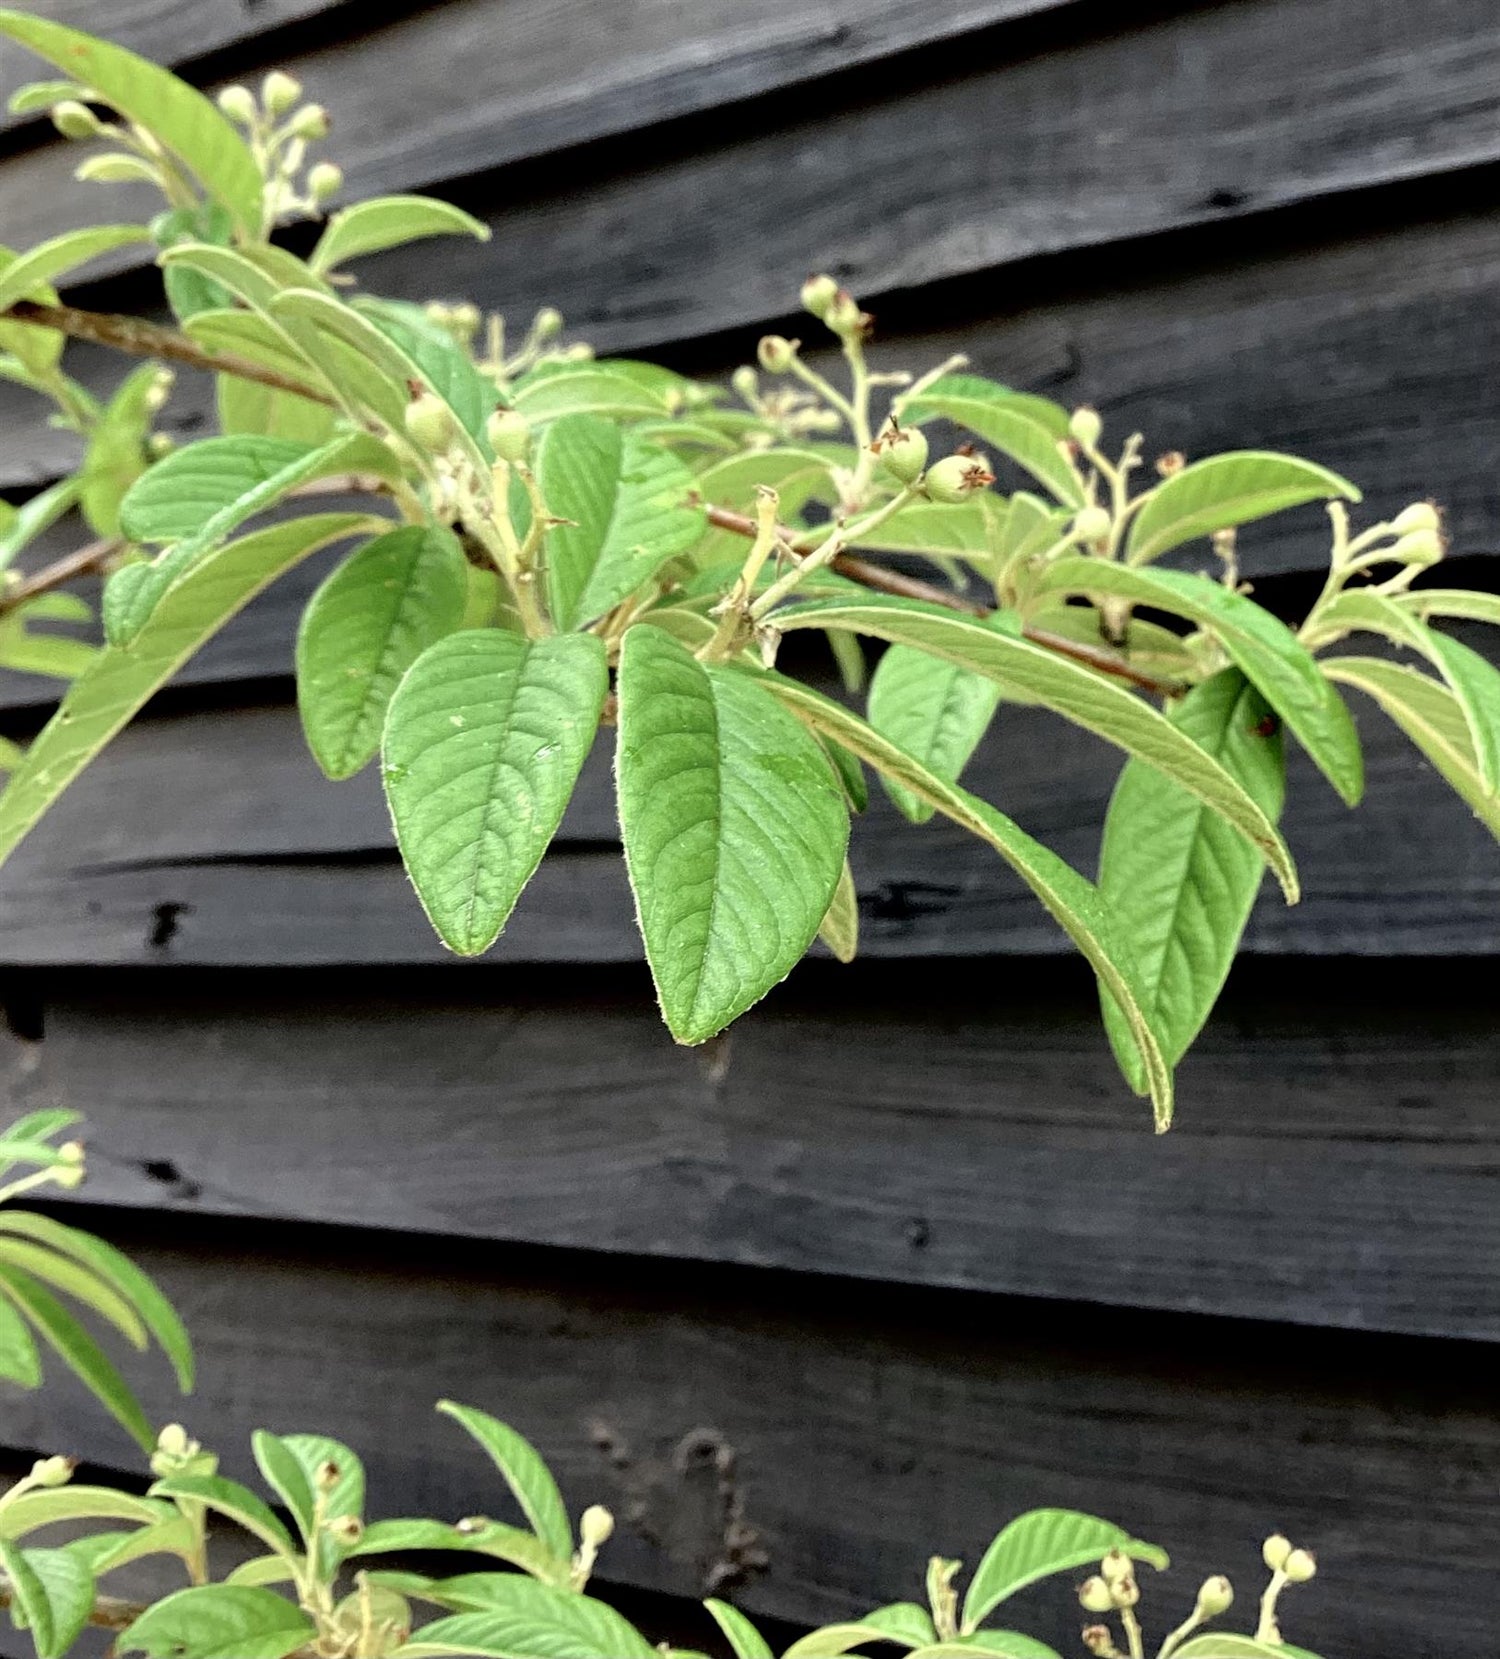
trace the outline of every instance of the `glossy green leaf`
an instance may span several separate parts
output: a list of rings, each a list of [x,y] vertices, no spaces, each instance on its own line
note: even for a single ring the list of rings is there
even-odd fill
[[[6,310],[41,285],[52,283],[59,277],[118,247],[152,240],[150,232],[144,225],[91,226],[63,233],[27,251],[0,272],[0,310]],[[4,28],[4,14],[0,12],[0,29]]]
[[[872,726],[947,782],[957,781],[990,724],[1000,700],[1000,689],[994,680],[913,647],[892,644],[883,655],[870,684],[867,715]],[[906,817],[917,824],[931,819],[935,809],[888,779],[881,778],[888,794]]]
[[[1348,805],[1356,805],[1363,791],[1363,764],[1357,730],[1338,692],[1326,680],[1312,655],[1285,624],[1248,598],[1206,577],[1168,570],[1136,569],[1097,559],[1075,556],[1059,560],[1040,578],[1040,590],[1112,596],[1186,617],[1213,633],[1228,654],[1294,734]]]
[[[467,563],[455,535],[444,527],[413,525],[397,528],[363,546],[327,578],[306,606],[299,626],[296,655],[298,706],[309,747],[322,770],[331,778],[345,778],[359,771],[378,751],[387,708],[399,680],[426,649],[461,626],[468,600]]]
[[[1078,948],[1125,1013],[1141,1051],[1158,1129],[1167,1128],[1172,1116],[1172,1077],[1136,982],[1137,971],[1128,937],[1121,934],[1110,910],[1091,883],[995,808],[940,778],[842,706],[787,678],[767,675],[763,682],[773,695],[819,733],[826,734],[993,847],[1023,879]]]
[[[39,492],[19,507],[0,534],[0,570],[8,569],[15,559],[34,539],[60,520],[79,500],[83,480],[78,476],[68,476]]]
[[[850,865],[846,859],[832,898],[818,931],[818,936],[840,962],[847,964],[855,959],[858,950],[859,918],[857,892]]]
[[[626,1659],[660,1659],[656,1649],[628,1621],[604,1603],[586,1595],[557,1589],[520,1575],[491,1573],[440,1582],[445,1600],[460,1600],[474,1609],[427,1625],[398,1654],[398,1659],[434,1659],[453,1654],[492,1655],[505,1659]]]
[[[206,1585],[180,1590],[149,1607],[116,1641],[118,1654],[144,1653],[151,1659],[285,1659],[316,1636],[316,1626],[294,1603],[268,1589],[243,1585]]]
[[[0,31],[30,48],[91,89],[158,139],[232,215],[241,230],[254,236],[260,229],[262,188],[259,170],[239,133],[208,98],[163,68],[123,48],[52,21],[23,12],[0,10]]]
[[[490,226],[447,202],[417,195],[399,195],[372,198],[333,213],[309,261],[314,270],[323,274],[350,260],[426,238],[450,235],[469,235],[480,241],[490,240]]]
[[[848,841],[848,815],[840,788],[819,745],[760,685],[730,669],[705,666],[659,628],[637,626],[625,635],[619,669],[618,795],[625,854],[644,943],[667,1025],[679,1042],[698,1043],[718,1032],[786,976],[810,945],[835,893]]]
[[[975,375],[950,373],[914,399],[903,403],[902,418],[908,425],[944,418],[974,433],[1043,483],[1061,503],[1076,509],[1087,503],[1082,479],[1063,447],[1067,438],[1067,412],[1047,400],[1019,393]]]
[[[27,1388],[38,1388],[42,1379],[41,1365],[34,1340],[23,1317],[10,1302],[0,1298],[0,1378]]]
[[[744,1613],[726,1602],[712,1598],[705,1601],[704,1606],[713,1618],[729,1644],[735,1659],[774,1659],[772,1649]]]
[[[687,550],[702,534],[706,518],[701,507],[689,504],[695,481],[679,458],[606,420],[592,415],[571,415],[553,422],[538,439],[534,461],[537,480],[550,512],[570,523],[553,529],[547,538],[545,565],[548,602],[556,623],[566,631],[604,614],[650,578],[665,561]]]
[[[1143,700],[1083,667],[1027,641],[995,620],[984,622],[935,606],[871,596],[859,601],[813,601],[775,612],[774,624],[784,632],[803,627],[842,627],[920,649],[995,679],[1004,690],[1014,688],[1157,768],[1226,818],[1255,845],[1278,876],[1291,903],[1298,893],[1294,866],[1280,834],[1242,787],[1217,763]]]
[[[323,546],[386,523],[362,513],[328,513],[297,519],[239,539],[206,556],[165,594],[146,628],[129,649],[106,649],[88,672],[73,685],[0,796],[0,861],[7,855],[74,778],[186,660],[274,578]]]
[[[493,1461],[522,1510],[533,1531],[557,1558],[571,1559],[574,1546],[573,1534],[560,1493],[545,1463],[530,1442],[510,1426],[480,1410],[448,1400],[439,1401],[436,1409],[456,1421],[475,1439]]]
[[[673,400],[669,394],[629,373],[608,360],[541,364],[517,381],[512,389],[512,404],[536,426],[566,416],[585,414],[624,420],[657,417],[673,413]]]
[[[496,628],[450,634],[419,657],[399,684],[388,709],[383,742],[383,777],[400,850],[414,886],[436,931],[449,948],[462,955],[480,954],[494,943],[554,835],[593,740],[607,687],[605,645],[593,635],[557,635],[534,642]]]
[[[1100,1560],[1108,1551],[1119,1550],[1162,1571],[1168,1566],[1168,1556],[1159,1547],[1137,1540],[1117,1526],[1089,1515],[1065,1509],[1037,1509],[1015,1518],[995,1537],[976,1569],[964,1600],[962,1623],[964,1632],[975,1632],[995,1607],[1033,1582],[1054,1574],[1072,1571]]]
[[[291,1536],[269,1506],[251,1490],[223,1476],[178,1474],[157,1481],[150,1489],[149,1496],[194,1500],[225,1516],[258,1538],[274,1552],[295,1559],[298,1552]]]
[[[268,1485],[283,1499],[306,1546],[312,1546],[318,1501],[321,1496],[325,1518],[353,1517],[362,1520],[365,1494],[365,1474],[361,1460],[343,1443],[320,1435],[298,1434],[282,1437],[258,1429],[251,1440],[257,1465]],[[321,1578],[332,1580],[344,1549],[327,1530],[320,1530],[318,1536],[318,1570]]]
[[[1128,563],[1142,565],[1185,543],[1310,502],[1335,499],[1358,502],[1362,495],[1355,485],[1330,470],[1292,456],[1268,451],[1235,451],[1193,463],[1158,485],[1132,519],[1126,545]]]
[[[1121,774],[1109,806],[1100,858],[1099,889],[1134,942],[1142,989],[1172,1065],[1179,1061],[1197,1035],[1222,989],[1262,879],[1263,865],[1256,852],[1217,815],[1152,769],[1132,760]],[[1279,817],[1284,797],[1284,758],[1279,723],[1258,691],[1236,669],[1227,669],[1194,688],[1171,713],[1172,722],[1233,775],[1273,821]],[[1134,1086],[1141,1087],[1138,1056],[1128,1027],[1107,997],[1104,1016],[1122,1068]]]
[[[458,1527],[427,1519],[394,1519],[371,1522],[357,1545],[344,1552],[347,1557],[416,1551],[461,1551],[485,1555],[508,1563],[545,1582],[564,1589],[569,1586],[572,1568],[569,1556],[557,1554],[532,1532],[487,1520]]]

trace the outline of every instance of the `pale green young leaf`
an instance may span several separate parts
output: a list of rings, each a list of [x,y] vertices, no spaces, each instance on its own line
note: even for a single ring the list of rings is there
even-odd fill
[[[461,1551],[485,1555],[509,1563],[545,1583],[567,1589],[572,1569],[570,1558],[556,1553],[532,1532],[488,1520],[457,1526],[425,1519],[392,1519],[371,1522],[356,1545],[344,1552],[346,1558],[413,1551]]]
[[[20,322],[0,320],[0,347],[15,361],[6,368],[6,377],[47,392],[64,378],[58,366],[66,339],[61,331]],[[44,303],[56,303],[58,296],[50,284],[38,284],[28,297]],[[7,270],[22,257],[13,250],[0,245],[0,274]],[[81,390],[72,382],[75,392]]]
[[[931,1615],[917,1603],[897,1603],[874,1610],[860,1619],[822,1627],[799,1639],[786,1649],[783,1659],[830,1659],[876,1643],[888,1643],[905,1650],[925,1650],[938,1639]]]
[[[30,1559],[31,1552],[24,1551],[7,1539],[0,1538],[0,1564],[10,1585],[14,1608],[30,1631],[38,1659],[51,1659],[59,1651],[55,1645],[54,1614],[45,1586]]]
[[[482,242],[491,239],[490,226],[447,202],[417,195],[397,195],[369,199],[336,212],[330,218],[309,260],[312,269],[322,275],[350,260],[426,238],[450,235],[469,235]]]
[[[705,1608],[713,1618],[730,1646],[734,1659],[774,1659],[772,1649],[744,1613],[722,1600],[710,1598],[704,1602]]]
[[[0,1154],[4,1154],[17,1142],[41,1143],[82,1121],[82,1114],[70,1108],[46,1107],[24,1115],[12,1121],[0,1135]]]
[[[145,1327],[125,1298],[78,1263],[28,1239],[0,1235],[0,1263],[19,1268],[43,1283],[91,1309],[112,1326],[138,1351],[144,1351],[148,1342]]]
[[[618,799],[625,856],[646,951],[667,1025],[680,1043],[700,1043],[730,1023],[788,974],[809,947],[831,903],[843,865],[850,828],[842,793],[819,744],[758,683],[727,668],[706,666],[660,629],[641,625],[626,632],[619,667]]]
[[[1049,401],[1013,390],[969,373],[946,375],[913,400],[902,402],[901,419],[911,425],[944,418],[976,434],[1044,484],[1063,505],[1077,509],[1086,503],[1083,479],[1063,448],[1067,440],[1067,412]]]
[[[70,1483],[58,1488],[34,1488],[11,1499],[0,1511],[0,1538],[19,1539],[40,1528],[62,1522],[82,1520],[108,1520],[127,1521],[141,1527],[152,1526],[175,1512],[173,1506],[107,1487]]]
[[[870,684],[867,713],[871,725],[946,781],[956,782],[988,728],[1001,698],[1000,688],[994,680],[910,646],[891,645],[880,660]],[[883,777],[882,781],[892,800],[907,818],[918,824],[931,818],[935,808]]]
[[[218,1475],[177,1474],[158,1480],[149,1490],[149,1496],[194,1500],[223,1515],[256,1537],[271,1550],[290,1559],[298,1559],[297,1547],[284,1526],[267,1504],[251,1490],[236,1482]]]
[[[10,1302],[0,1298],[0,1378],[27,1388],[38,1388],[42,1379],[41,1365],[34,1340],[23,1317]]]
[[[166,593],[146,628],[128,650],[106,649],[90,669],[69,689],[59,708],[31,746],[0,800],[0,860],[5,858],[67,786],[177,669],[274,578],[318,549],[362,531],[385,528],[386,521],[361,513],[326,513],[282,523],[240,539],[207,556]]]
[[[130,224],[93,226],[66,232],[34,247],[18,257],[0,272],[0,311],[6,310],[36,289],[116,248],[134,243],[151,241],[151,234],[147,226]],[[0,14],[1,29],[4,14]]]
[[[357,313],[371,321],[382,334],[418,368],[419,378],[444,399],[487,463],[494,459],[486,433],[486,422],[499,401],[494,382],[479,370],[466,347],[461,346],[448,329],[433,321],[419,305],[361,295],[352,302]]]
[[[0,571],[8,569],[18,554],[38,536],[57,522],[78,502],[83,481],[79,475],[70,475],[34,495],[18,508],[0,533]]]
[[[1021,1632],[989,1629],[948,1641],[939,1641],[915,1650],[908,1659],[986,1659],[1058,1659],[1062,1659],[1055,1649]]]
[[[988,572],[1009,510],[1005,499],[991,491],[980,491],[962,503],[949,504],[915,500],[870,531],[853,536],[849,545],[859,549],[920,554],[931,558],[960,557]]]
[[[157,247],[162,250],[182,243],[206,243],[227,247],[233,243],[235,226],[232,217],[216,201],[205,201],[164,210],[151,221],[150,230]],[[204,311],[228,307],[232,301],[232,294],[216,280],[189,266],[177,265],[163,269],[164,288],[172,311],[180,323]]]
[[[198,1542],[195,1530],[188,1518],[172,1505],[162,1505],[163,1516],[150,1524],[124,1531],[96,1532],[62,1546],[78,1558],[96,1579],[151,1555],[173,1555],[186,1563],[192,1560]]]
[[[146,451],[162,383],[162,372],[157,364],[145,363],[133,370],[110,398],[89,436],[79,480],[79,500],[84,516],[97,535],[111,537],[120,534],[119,511],[124,496],[150,465]]]
[[[1222,989],[1262,879],[1263,863],[1246,842],[1200,802],[1150,768],[1132,760],[1123,770],[1110,802],[1100,856],[1098,887],[1135,944],[1142,990],[1173,1065],[1179,1061],[1197,1035]],[[1284,797],[1284,757],[1279,725],[1265,700],[1237,669],[1227,669],[1194,688],[1171,713],[1172,721],[1232,774],[1274,822],[1279,817]],[[1140,1088],[1139,1059],[1130,1031],[1108,997],[1104,998],[1104,1019],[1123,1071]]]
[[[388,706],[383,739],[382,774],[402,857],[421,902],[444,944],[460,955],[480,954],[494,943],[554,835],[595,735],[608,681],[604,643],[593,635],[555,635],[535,642],[496,628],[452,633],[423,652],[401,680]]]
[[[1357,503],[1362,497],[1357,487],[1331,470],[1289,455],[1265,451],[1235,451],[1196,462],[1157,485],[1131,522],[1125,553],[1130,564],[1144,564],[1185,543],[1310,502],[1339,499]]]
[[[915,1602],[899,1602],[879,1607],[864,1615],[860,1623],[899,1639],[912,1647],[936,1641],[936,1632],[931,1615],[928,1609]]]
[[[17,115],[29,115],[47,111],[59,102],[71,99],[81,101],[85,99],[90,89],[76,81],[61,79],[49,79],[25,83],[9,96],[6,106],[10,113]]]
[[[766,675],[761,682],[802,720],[933,805],[946,816],[993,847],[1022,878],[1079,949],[1126,1014],[1141,1050],[1158,1130],[1171,1124],[1172,1083],[1159,1040],[1136,985],[1137,972],[1129,940],[1116,927],[1112,912],[1091,883],[995,808],[940,778],[848,710],[795,681],[776,675]]]
[[[121,1656],[139,1652],[151,1659],[284,1659],[311,1641],[317,1632],[312,1620],[289,1600],[269,1589],[246,1585],[204,1585],[177,1591],[151,1606],[116,1639],[116,1650]]]
[[[630,595],[667,560],[687,550],[700,537],[706,520],[702,508],[690,503],[694,479],[679,458],[598,416],[572,415],[553,422],[538,438],[534,460],[537,481],[550,512],[569,523],[554,528],[547,538],[545,569],[549,607],[559,627],[569,631],[599,616]]]
[[[1437,616],[1500,625],[1500,594],[1462,589],[1416,589],[1391,596],[1394,603],[1425,621]]]
[[[311,445],[326,443],[334,432],[339,413],[333,408],[297,395],[230,374],[216,376],[215,390],[220,429],[224,434],[250,433],[291,440]]]
[[[586,1595],[557,1589],[521,1575],[488,1573],[441,1581],[435,1588],[445,1601],[472,1609],[427,1625],[397,1653],[396,1659],[437,1659],[446,1655],[467,1654],[508,1659],[632,1659],[659,1659],[657,1651],[638,1630],[608,1605]]]
[[[258,1429],[251,1441],[258,1468],[269,1486],[282,1498],[308,1548],[313,1543],[319,1498],[326,1519],[352,1517],[362,1520],[365,1494],[365,1473],[361,1461],[349,1447],[325,1436],[301,1434],[280,1437]],[[318,1532],[317,1572],[324,1581],[332,1581],[344,1551],[342,1546],[326,1529]]]
[[[265,1587],[294,1582],[297,1576],[297,1567],[293,1562],[282,1556],[273,1554],[251,1558],[232,1570],[224,1579],[225,1584]]]
[[[560,1492],[539,1453],[518,1431],[485,1412],[448,1400],[441,1400],[436,1409],[456,1421],[474,1438],[495,1464],[536,1535],[558,1559],[571,1560],[574,1547],[573,1533]]]
[[[846,859],[832,898],[818,930],[818,936],[840,962],[847,964],[856,958],[858,947],[859,918],[857,892],[850,865]]]
[[[537,366],[516,382],[511,391],[512,404],[535,426],[566,416],[586,414],[624,420],[656,418],[674,413],[674,398],[660,387],[651,385],[609,360],[547,363]]]
[[[91,612],[86,603],[73,594],[55,593],[41,595],[0,616],[0,666],[30,673],[71,680],[86,672],[100,656],[99,647],[69,635],[37,631],[30,626],[32,621],[53,618],[78,622],[91,620]]]
[[[1168,1556],[1159,1547],[1137,1540],[1115,1525],[1077,1511],[1050,1508],[1031,1511],[1012,1520],[993,1540],[975,1571],[964,1600],[962,1626],[965,1633],[977,1631],[988,1614],[1002,1602],[1038,1579],[1093,1564],[1114,1549],[1163,1571],[1168,1565]]]
[[[438,525],[407,525],[393,530],[361,547],[323,582],[304,610],[297,635],[296,660],[298,706],[309,749],[330,778],[346,778],[359,771],[378,752],[387,707],[401,677],[427,648],[461,626],[468,600],[467,562],[453,532]]]
[[[1190,619],[1211,632],[1297,738],[1346,803],[1357,805],[1363,790],[1363,763],[1357,730],[1337,690],[1328,683],[1311,654],[1286,625],[1249,598],[1206,577],[1168,570],[1131,568],[1111,561],[1072,555],[1056,561],[1039,577],[1039,591],[1108,596],[1150,606]]]
[[[1291,903],[1298,894],[1295,870],[1281,834],[1239,784],[1221,766],[1142,699],[1081,666],[1026,640],[999,618],[984,622],[937,606],[870,595],[860,600],[812,601],[777,611],[772,620],[783,632],[805,627],[841,627],[921,649],[996,680],[1004,692],[1013,688],[1157,768],[1222,815],[1253,843],[1276,873]]]
[[[47,1608],[45,1626],[49,1639],[44,1647],[42,1640],[42,1627],[28,1614],[39,1659],[59,1659],[70,1651],[87,1623],[94,1606],[95,1590],[93,1574],[83,1560],[67,1549],[47,1548],[18,1551],[36,1583],[40,1586]]]
[[[1263,1642],[1253,1637],[1230,1632],[1195,1635],[1174,1651],[1174,1659],[1295,1659],[1316,1659],[1316,1656],[1280,1643]]]
[[[241,230],[252,236],[260,232],[262,185],[259,171],[241,135],[208,98],[163,68],[123,48],[52,21],[23,12],[0,10],[0,31],[30,48],[88,87],[150,133],[187,168],[232,215]]]

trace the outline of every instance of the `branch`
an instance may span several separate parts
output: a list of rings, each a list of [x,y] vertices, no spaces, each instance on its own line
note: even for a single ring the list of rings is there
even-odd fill
[[[830,563],[830,569],[870,589],[898,597],[922,601],[981,618],[993,614],[993,609],[923,580],[899,573],[851,554],[837,554]],[[1043,629],[1027,626],[1022,629],[1024,637],[1046,649],[1160,695],[1171,695],[1183,690],[1179,683],[1160,680],[1135,668],[1126,658],[1106,647],[1089,645]],[[709,523],[732,532],[753,537],[757,528],[751,517],[711,504],[705,507]],[[783,536],[789,545],[795,544],[796,532],[786,531]]]
[[[94,573],[126,544],[116,538],[101,538],[37,570],[0,594],[0,614],[11,610],[29,600],[54,589],[77,577]]]

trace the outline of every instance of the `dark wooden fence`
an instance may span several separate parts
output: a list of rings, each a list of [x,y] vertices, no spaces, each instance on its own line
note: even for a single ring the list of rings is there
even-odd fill
[[[1266,898],[1220,1013],[1182,1075],[1181,1127],[1160,1142],[1112,1075],[1085,973],[998,860],[959,834],[873,810],[854,844],[867,950],[852,969],[815,961],[720,1041],[681,1052],[660,1031],[629,920],[602,753],[506,939],[478,966],[445,960],[400,875],[375,779],[327,785],[304,755],[288,700],[291,624],[315,569],[270,592],[87,776],[0,880],[9,1105],[64,1100],[90,1118],[89,1220],[161,1274],[197,1332],[204,1382],[183,1409],[155,1366],[137,1372],[155,1413],[182,1413],[244,1474],[250,1428],[321,1428],[359,1445],[387,1511],[489,1509],[495,1485],[429,1404],[451,1393],[511,1418],[556,1462],[572,1502],[604,1498],[626,1518],[608,1562],[615,1583],[684,1598],[727,1584],[758,1612],[802,1623],[915,1592],[928,1549],[969,1557],[1020,1506],[1071,1503],[1117,1516],[1179,1557],[1182,1595],[1209,1569],[1250,1576],[1259,1537],[1276,1525],[1320,1551],[1319,1582],[1296,1599],[1296,1636],[1342,1659],[1435,1659],[1494,1646],[1500,1537],[1500,1017],[1500,853],[1404,744],[1370,719],[1371,791],[1357,819],[1300,767],[1288,829],[1309,893],[1295,911]],[[520,317],[547,301],[600,346],[720,371],[788,317],[803,273],[827,267],[873,303],[891,354],[917,362],[960,347],[985,371],[1144,428],[1153,447],[1287,446],[1357,476],[1377,513],[1429,493],[1444,504],[1465,580],[1489,583],[1500,522],[1500,36],[1491,0],[1229,0],[1221,5],[1080,0],[456,0],[424,8],[307,0],[52,1],[42,9],[181,63],[205,85],[284,63],[331,107],[351,189],[434,188],[494,223],[489,246],[430,245],[370,262],[367,281],[411,298],[470,296]],[[1092,741],[1009,710],[973,769],[976,786],[1088,868],[1109,775]],[[22,246],[98,210],[47,127],[14,120],[0,138],[0,225]],[[75,1390],[0,1399],[0,1441],[133,1468],[128,1445]],[[1312,512],[1245,539],[1259,594],[1290,614],[1306,601],[1323,544]],[[56,475],[69,444],[4,390],[0,486],[25,491]],[[34,726],[51,686],[9,676],[4,721]],[[1041,1631],[1070,1644],[1078,1617],[1058,1585],[1035,1597]],[[118,307],[153,304],[147,278],[121,268],[91,298]],[[171,409],[184,437],[200,431],[209,392],[185,376]],[[7,46],[0,81],[31,73]]]

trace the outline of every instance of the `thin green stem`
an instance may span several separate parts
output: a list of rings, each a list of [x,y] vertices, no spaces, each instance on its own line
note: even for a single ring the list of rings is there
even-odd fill
[[[1129,1659],[1144,1659],[1144,1638],[1139,1621],[1130,1607],[1120,1609],[1120,1617],[1126,1635]]]

